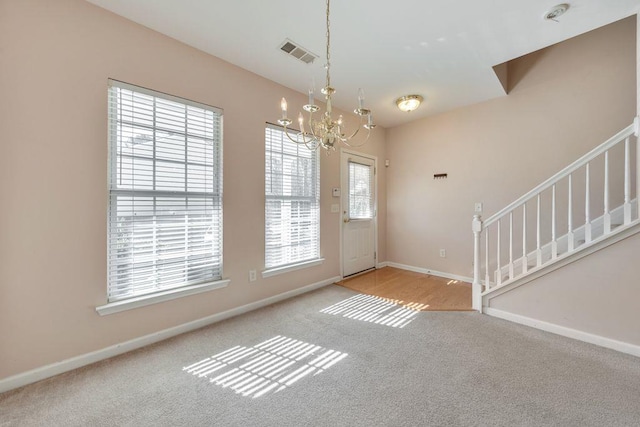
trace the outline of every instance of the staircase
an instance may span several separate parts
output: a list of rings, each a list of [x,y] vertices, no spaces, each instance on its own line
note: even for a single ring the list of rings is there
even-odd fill
[[[632,234],[640,232],[640,220],[638,214],[638,190],[640,186],[640,151],[637,138],[638,118],[633,123],[606,141],[486,220],[477,215],[473,218],[472,225],[474,236],[473,309],[483,312],[490,298],[520,286],[535,278],[576,260]]]

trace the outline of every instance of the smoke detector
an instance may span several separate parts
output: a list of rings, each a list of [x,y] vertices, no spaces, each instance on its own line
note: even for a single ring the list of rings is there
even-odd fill
[[[570,5],[566,3],[562,3],[564,4],[559,4],[553,7],[547,12],[544,15],[544,19],[547,20],[551,20],[557,22],[557,18],[562,15],[569,9]]]

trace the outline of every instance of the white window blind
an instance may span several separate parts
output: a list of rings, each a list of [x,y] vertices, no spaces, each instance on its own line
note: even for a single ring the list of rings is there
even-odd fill
[[[320,164],[317,150],[311,151],[305,146],[290,142],[281,128],[273,125],[267,125],[265,136],[266,145],[265,156],[265,194],[266,198],[265,213],[265,268],[279,267],[319,258],[319,187],[320,183],[319,170]]]
[[[349,214],[349,218],[354,219],[369,219],[373,218],[374,202],[374,195],[372,194],[373,182],[373,166],[362,164],[355,162],[349,161]]]
[[[110,80],[108,97],[109,147],[108,278],[108,301],[112,302],[171,289],[219,280],[222,275],[222,110],[119,82]]]

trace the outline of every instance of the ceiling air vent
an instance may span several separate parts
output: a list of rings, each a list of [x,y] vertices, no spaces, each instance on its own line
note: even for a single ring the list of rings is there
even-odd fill
[[[280,49],[284,52],[293,57],[307,64],[312,63],[318,56],[312,53],[291,41],[287,39],[281,44]]]

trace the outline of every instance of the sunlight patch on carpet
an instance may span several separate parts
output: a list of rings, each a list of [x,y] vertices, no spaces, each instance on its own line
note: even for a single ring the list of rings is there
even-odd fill
[[[412,321],[418,312],[429,306],[427,304],[411,303],[404,303],[403,301],[363,294],[359,294],[335,304],[320,311],[322,313],[333,315],[340,315],[347,318],[398,328],[403,328]]]
[[[266,395],[280,392],[303,378],[317,375],[325,371],[346,357],[348,354],[282,336],[277,336],[252,347],[237,346],[183,368],[188,373],[200,378],[206,378],[212,384],[233,390],[237,394],[247,397],[257,398]]]

